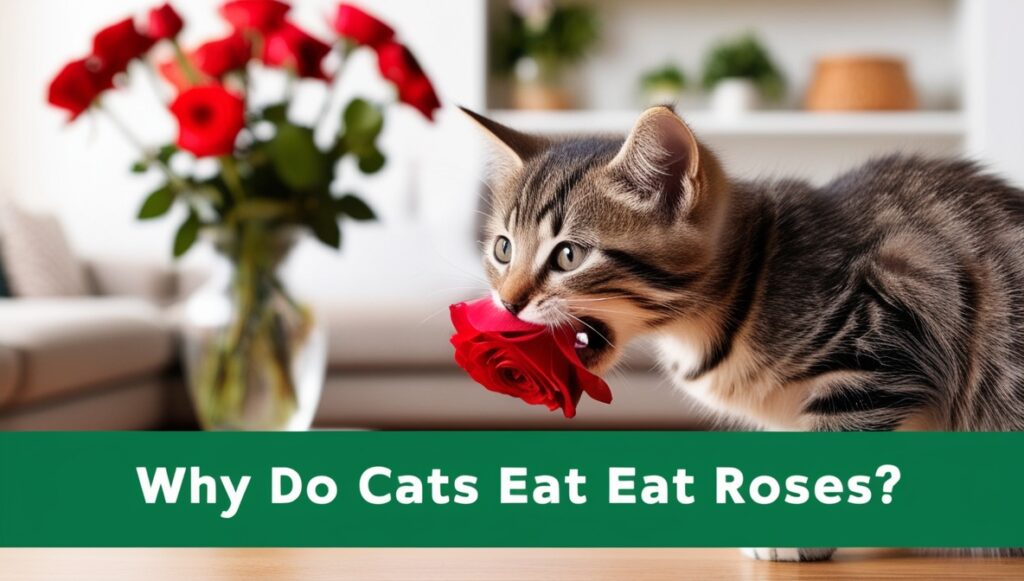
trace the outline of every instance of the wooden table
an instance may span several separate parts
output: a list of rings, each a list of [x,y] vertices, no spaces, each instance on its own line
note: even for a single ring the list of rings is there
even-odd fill
[[[391,580],[536,580],[595,581],[623,579],[633,581],[673,580],[794,579],[864,580],[883,579],[1024,579],[1024,559],[973,559],[918,557],[905,552],[886,550],[848,550],[830,563],[768,563],[748,560],[733,549],[100,549],[0,549],[0,580],[130,580],[290,580],[350,579],[364,581]]]

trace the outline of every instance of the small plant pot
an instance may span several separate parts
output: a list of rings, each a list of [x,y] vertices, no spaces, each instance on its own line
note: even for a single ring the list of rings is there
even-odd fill
[[[674,106],[679,104],[683,95],[683,88],[675,85],[664,84],[666,85],[653,85],[645,88],[643,92],[644,105],[649,106],[667,105]]]
[[[549,63],[545,63],[529,57],[523,57],[516,63],[515,72],[515,85],[513,89],[513,104],[517,109],[534,110],[561,110],[573,108],[573,100],[571,95],[564,85],[561,69]]]
[[[711,94],[711,109],[717,114],[724,117],[737,117],[759,108],[761,103],[760,91],[752,80],[741,78],[728,78],[722,80],[715,85]]]

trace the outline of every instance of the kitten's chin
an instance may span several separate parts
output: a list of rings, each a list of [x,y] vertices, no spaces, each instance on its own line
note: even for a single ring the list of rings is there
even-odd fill
[[[594,373],[599,373],[609,368],[614,358],[614,343],[613,332],[607,324],[593,317],[584,317],[573,323],[577,335],[576,352],[582,364],[590,371]]]

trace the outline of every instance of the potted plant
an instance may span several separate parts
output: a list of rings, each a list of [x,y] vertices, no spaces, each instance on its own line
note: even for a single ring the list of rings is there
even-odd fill
[[[202,427],[209,429],[303,429],[309,427],[318,401],[326,364],[326,339],[310,309],[290,293],[278,269],[300,234],[307,231],[329,247],[341,247],[341,219],[372,220],[375,215],[357,194],[335,191],[342,158],[352,158],[360,171],[371,175],[386,165],[377,141],[385,122],[385,106],[356,97],[342,107],[340,130],[318,141],[317,129],[328,129],[345,57],[354,50],[374,50],[382,76],[396,86],[398,99],[431,118],[440,105],[430,82],[412,55],[387,24],[352,6],[339,5],[332,24],[337,36],[328,43],[313,36],[289,20],[289,4],[275,0],[232,0],[221,6],[221,14],[231,26],[230,35],[187,50],[177,42],[185,23],[169,3],[151,11],[143,28],[130,17],[100,31],[94,38],[91,54],[67,64],[49,86],[49,103],[70,112],[72,120],[91,112],[109,119],[139,150],[141,157],[132,171],[160,174],[163,183],[144,200],[137,216],[144,221],[165,217],[175,204],[185,211],[172,245],[175,258],[184,255],[205,231],[221,257],[222,266],[207,286],[187,302],[183,357],[193,403]],[[177,122],[176,141],[152,147],[142,143],[108,105],[105,95],[125,85],[127,75],[147,73],[146,68],[158,69],[175,93],[169,103],[153,103]],[[329,85],[316,123],[299,123],[291,117],[292,84],[300,79]],[[272,105],[256,106],[248,97],[261,76],[285,75],[289,88]],[[333,51],[339,56],[335,69],[325,68]],[[157,65],[161,50],[171,56]]]
[[[723,41],[713,46],[706,56],[704,64],[703,84],[706,90],[712,91],[711,100],[711,108],[718,113],[726,115],[734,115],[757,108],[763,99],[776,100],[782,96],[785,88],[785,79],[760,41],[752,33],[736,38]]]
[[[662,66],[646,72],[640,79],[640,88],[647,106],[674,104],[678,102],[686,88],[687,80],[685,74],[680,67],[672,63],[667,63]]]
[[[599,35],[599,24],[594,10],[589,6],[562,4],[548,0],[517,0],[512,3],[504,29],[495,33],[494,60],[499,74],[511,75],[515,81],[513,97],[514,105],[522,109],[563,109],[572,107],[572,99],[564,84],[566,68],[582,59],[597,42]]]

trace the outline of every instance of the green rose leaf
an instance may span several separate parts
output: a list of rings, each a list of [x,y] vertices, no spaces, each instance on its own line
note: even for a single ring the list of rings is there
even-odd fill
[[[173,248],[173,254],[176,259],[183,256],[194,244],[197,239],[201,224],[198,216],[194,211],[190,211],[188,218],[182,224],[176,233]]]
[[[326,245],[336,249],[340,249],[341,243],[341,232],[340,227],[335,216],[325,212],[320,212],[310,216],[309,225],[317,239]]]
[[[382,131],[384,122],[384,117],[381,109],[364,99],[357,98],[350,102],[343,113],[344,128],[346,141],[350,146],[372,144]]]
[[[358,168],[364,173],[369,175],[379,172],[385,165],[387,157],[374,146],[372,149],[359,155]]]
[[[167,213],[172,206],[175,200],[175,196],[169,185],[164,186],[151,193],[144,202],[138,213],[138,219],[143,220],[147,220],[157,218]]]
[[[376,216],[372,209],[362,200],[354,195],[348,194],[335,201],[335,205],[337,212],[357,221],[369,221],[376,220]]]
[[[138,161],[133,163],[131,167],[131,172],[136,174],[140,174],[144,173],[148,171],[149,167],[148,163],[144,161]]]
[[[170,163],[170,160],[179,150],[177,146],[172,144],[168,144],[160,148],[157,153],[156,158],[158,160],[165,165]]]
[[[384,117],[381,108],[363,99],[357,98],[350,102],[343,113],[343,132],[334,148],[335,157],[350,153],[356,157],[359,169],[364,173],[371,174],[378,172],[384,167],[386,160],[383,154],[376,146],[376,141],[383,129]]]
[[[283,122],[277,128],[277,134],[266,146],[276,173],[284,184],[297,191],[308,191],[330,183],[331,165],[326,157],[315,145],[313,130]]]

